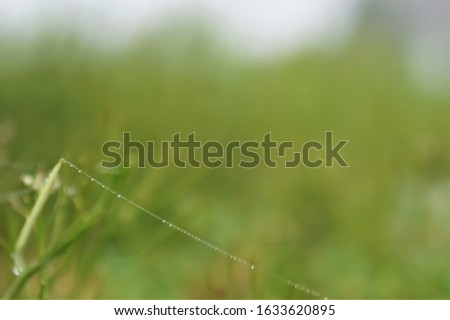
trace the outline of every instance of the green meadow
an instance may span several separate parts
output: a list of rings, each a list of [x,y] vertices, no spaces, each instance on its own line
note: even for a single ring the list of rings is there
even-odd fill
[[[24,269],[15,276],[12,256],[20,233],[43,187],[44,178],[62,156],[106,185],[146,209],[229,252],[279,276],[336,299],[450,299],[449,184],[449,91],[428,90],[414,81],[400,48],[394,41],[374,35],[356,35],[353,40],[336,48],[316,48],[258,61],[232,54],[203,31],[175,28],[141,38],[123,47],[106,48],[78,40],[76,36],[51,33],[42,35],[27,43],[9,38],[0,40],[0,297],[30,299],[309,299],[313,297],[257,270],[253,270],[197,242],[111,194],[68,166],[63,164],[23,250]],[[307,140],[323,141],[325,131],[333,131],[336,139],[350,140],[341,153],[351,167],[269,168],[263,165],[253,169],[232,168],[155,168],[101,169],[103,142],[122,139],[122,132],[131,132],[134,140],[163,142],[179,131],[184,137],[193,131],[200,141],[260,140],[268,131],[276,141],[289,140],[300,146]],[[36,190],[11,194],[35,183]],[[23,274],[35,267],[25,280]],[[24,281],[9,295],[20,279]]]

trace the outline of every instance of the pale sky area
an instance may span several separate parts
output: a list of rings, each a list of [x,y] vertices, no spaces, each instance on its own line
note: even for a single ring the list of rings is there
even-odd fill
[[[374,12],[378,23],[389,33],[399,33],[413,74],[429,86],[448,84],[449,64],[449,19],[450,9],[448,0],[266,0],[152,0],[148,1],[136,0],[127,1],[107,0],[4,0],[0,2],[0,33],[17,38],[31,39],[46,26],[61,30],[77,28],[84,38],[97,44],[110,45],[120,45],[133,40],[137,36],[168,24],[179,21],[186,17],[196,20],[205,21],[217,37],[232,50],[255,57],[267,57],[313,46],[335,45],[343,43],[352,36],[366,14]]]
[[[170,22],[180,17],[195,15],[208,22],[220,36],[232,46],[255,53],[274,53],[308,45],[343,39],[349,35],[354,28],[357,8],[361,0],[256,0],[234,1],[206,0],[110,1],[100,0],[82,1],[78,0],[60,1],[41,0],[22,1],[0,1],[0,30],[17,34],[27,37],[32,37],[39,25],[48,24],[63,28],[75,25],[87,37],[108,42],[119,43],[132,39],[135,35]]]

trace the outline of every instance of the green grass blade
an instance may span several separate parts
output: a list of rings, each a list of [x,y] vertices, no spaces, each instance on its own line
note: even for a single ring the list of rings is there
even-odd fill
[[[24,269],[23,260],[23,252],[30,237],[33,229],[39,216],[42,211],[47,200],[51,192],[52,187],[56,180],[62,164],[62,160],[60,160],[55,166],[50,173],[43,186],[39,193],[38,197],[19,234],[12,256],[15,264],[15,268],[19,274]]]

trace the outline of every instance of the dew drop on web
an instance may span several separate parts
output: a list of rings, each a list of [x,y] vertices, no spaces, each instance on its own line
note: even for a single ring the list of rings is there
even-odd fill
[[[65,159],[63,163],[64,163],[75,169],[79,173],[83,174],[93,182],[99,185],[102,189],[106,190],[120,199],[122,199],[138,209],[149,214],[160,221],[161,223],[166,224],[195,241],[199,242],[230,259],[250,267],[251,271],[257,269],[253,264],[232,254],[197,236],[174,224],[170,223],[156,214],[144,209],[120,194],[117,193],[83,171]],[[302,285],[302,286],[270,272],[265,272],[271,277],[283,282],[288,286],[292,286],[299,290],[317,297],[321,297],[322,295],[315,291],[309,289]],[[24,271],[25,267],[22,261],[17,257],[12,257],[15,262],[12,271],[16,276],[21,274]],[[265,269],[259,269],[263,271]],[[329,299],[326,296],[325,299]]]

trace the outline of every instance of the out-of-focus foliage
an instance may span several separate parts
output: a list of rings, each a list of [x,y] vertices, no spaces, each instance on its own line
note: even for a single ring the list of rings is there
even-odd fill
[[[401,55],[393,44],[369,37],[359,37],[344,47],[331,51],[314,50],[267,61],[254,62],[229,56],[200,32],[174,30],[140,41],[126,48],[102,50],[77,41],[72,37],[47,36],[26,45],[10,40],[1,42],[0,61],[0,156],[2,161],[0,193],[21,188],[20,175],[50,169],[62,155],[134,201],[219,246],[278,274],[317,290],[333,298],[425,299],[450,297],[449,264],[449,92],[431,94],[423,91],[410,80]],[[311,298],[269,277],[251,271],[163,225],[119,200],[112,200],[102,220],[63,255],[45,269],[48,284],[45,298],[110,298],[114,299],[201,298]],[[275,140],[292,140],[298,146],[310,139],[322,140],[326,130],[334,130],[336,139],[350,139],[343,153],[351,168],[288,169],[259,167],[255,169],[140,169],[134,168],[108,172],[97,167],[102,159],[101,146],[106,140],[120,140],[123,131],[131,131],[135,140],[169,140],[176,131],[185,135],[195,130],[198,139],[222,141],[259,139],[270,130]],[[59,214],[66,221],[86,213],[105,192],[66,166],[62,168],[61,186],[41,218],[27,259],[32,261],[51,238],[52,225]],[[0,253],[0,292],[4,292],[13,279],[9,255],[26,214],[37,196],[32,194],[0,203],[0,238],[5,250]],[[38,286],[36,278],[21,293],[21,298],[37,298]]]

